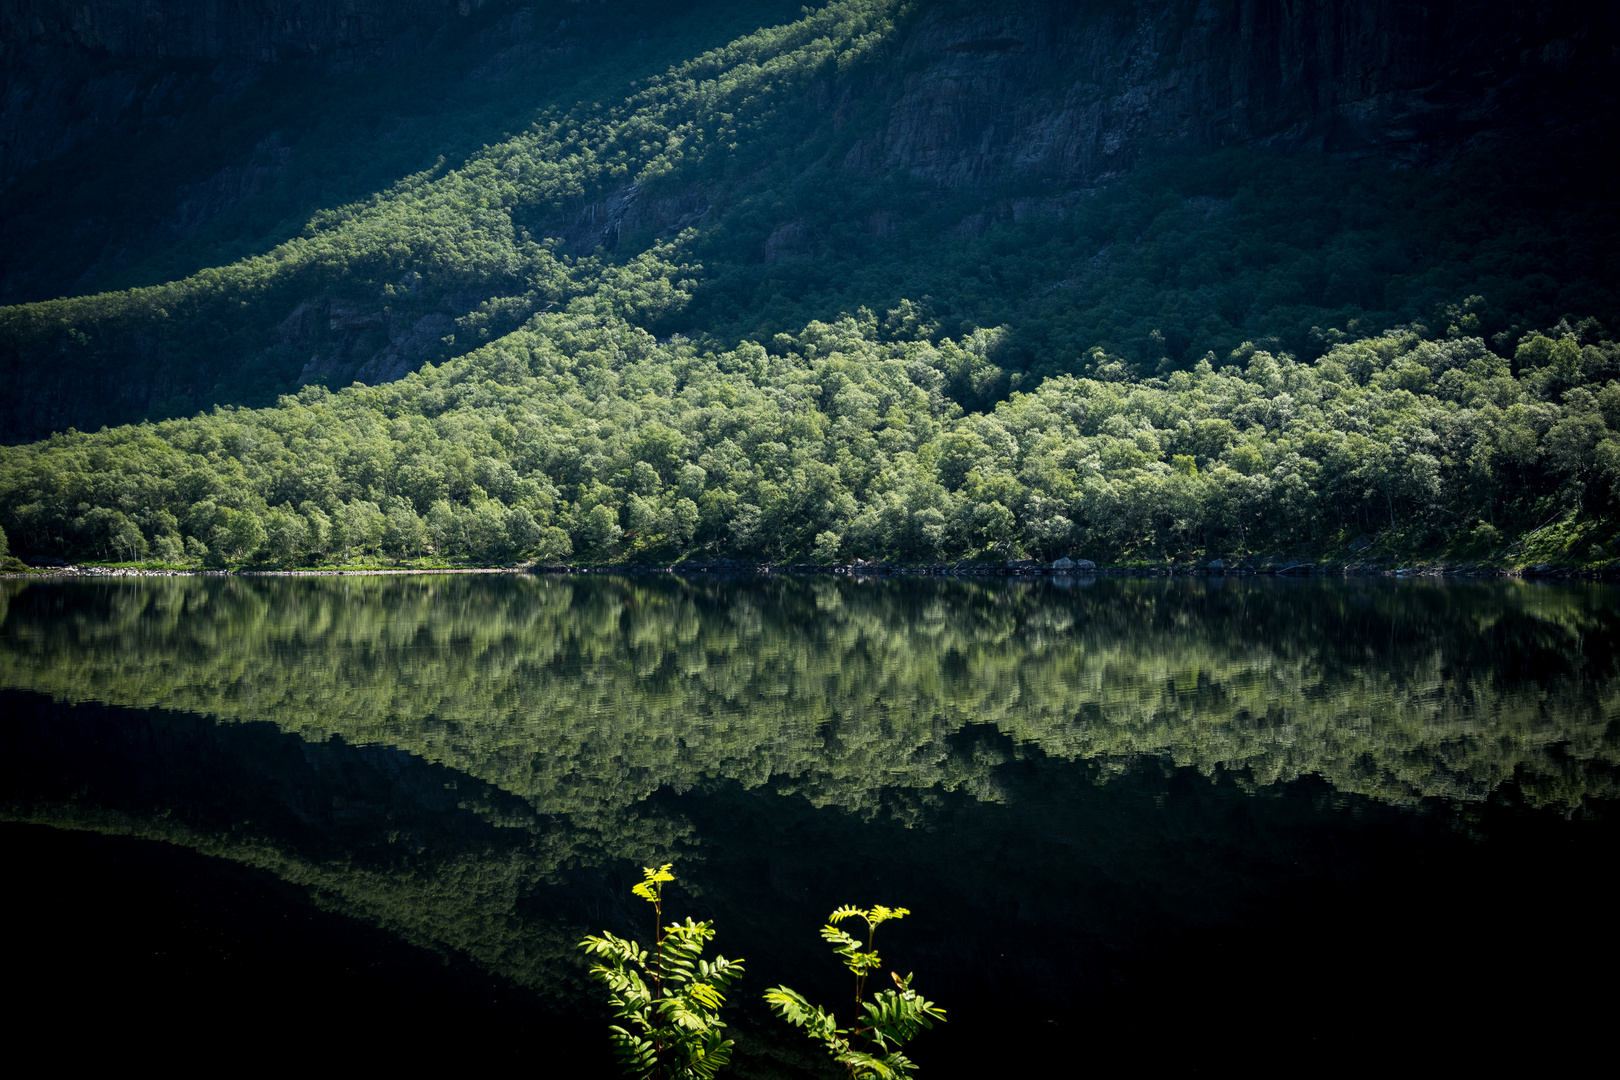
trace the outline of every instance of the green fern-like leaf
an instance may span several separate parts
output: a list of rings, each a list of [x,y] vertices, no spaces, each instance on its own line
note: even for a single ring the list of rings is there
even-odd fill
[[[872,1001],[862,1005],[866,1025],[870,1027],[881,1042],[903,1043],[913,1038],[924,1028],[932,1028],[934,1020],[945,1021],[944,1010],[908,989],[904,991],[891,990],[879,992]]]
[[[656,1050],[652,1041],[644,1037],[635,1035],[618,1026],[612,1026],[609,1030],[616,1057],[623,1069],[628,1073],[644,1072],[653,1066],[655,1059]]]
[[[629,1075],[667,1080],[711,1080],[730,1060],[733,1042],[723,1036],[719,1012],[730,984],[743,973],[743,961],[720,957],[708,962],[701,954],[715,933],[711,923],[688,920],[660,928],[658,948],[653,952],[608,933],[584,938],[579,945],[596,960],[589,972],[607,988],[617,1024],[610,1027],[610,1038],[619,1064]],[[645,880],[634,888],[635,893],[660,905],[662,885],[674,879],[667,866],[643,871]]]
[[[676,880],[671,872],[673,864],[665,864],[658,869],[644,868],[644,881],[631,887],[633,894],[650,902],[657,903],[661,900],[662,884]]]
[[[848,905],[836,909],[819,932],[835,954],[855,976],[860,1015],[852,1029],[840,1029],[833,1016],[784,985],[766,992],[765,1002],[777,1015],[824,1044],[830,1055],[848,1070],[854,1080],[898,1080],[915,1072],[917,1066],[898,1049],[923,1029],[945,1019],[944,1009],[922,998],[910,987],[913,976],[890,973],[896,989],[877,992],[871,1000],[864,1000],[866,975],[882,965],[878,952],[863,944],[836,924],[849,918],[860,917],[867,922],[869,936],[884,922],[905,917],[911,913],[908,908],[877,905],[867,910]],[[864,1040],[869,1049],[856,1049],[851,1040]]]
[[[897,1051],[879,1055],[853,1051],[838,1058],[840,1063],[846,1066],[855,1080],[902,1080],[916,1071],[916,1064]]]

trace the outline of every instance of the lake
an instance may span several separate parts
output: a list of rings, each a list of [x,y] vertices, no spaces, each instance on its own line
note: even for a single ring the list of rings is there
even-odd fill
[[[1041,579],[1036,581],[494,577],[190,578],[0,583],[0,833],[7,852],[11,982],[32,989],[14,1024],[73,1002],[73,1014],[131,1048],[173,1046],[173,1027],[253,1031],[257,1053],[299,1058],[299,1033],[337,1032],[356,1064],[520,1067],[544,1075],[611,1075],[604,1000],[575,945],[585,933],[645,934],[649,909],[628,894],[643,865],[676,864],[669,915],[715,919],[718,951],[748,963],[727,1014],[740,1045],[732,1076],[832,1076],[809,1043],[764,1012],[759,994],[781,982],[846,1011],[850,987],[816,931],[836,905],[885,903],[913,910],[878,939],[883,958],[950,1014],[912,1045],[925,1077],[1049,1072],[1056,1053],[1077,1070],[1312,1060],[1341,1067],[1493,1057],[1502,1031],[1607,1026],[1616,958],[1611,871],[1620,852],[1620,593],[1606,586],[1434,580]]]

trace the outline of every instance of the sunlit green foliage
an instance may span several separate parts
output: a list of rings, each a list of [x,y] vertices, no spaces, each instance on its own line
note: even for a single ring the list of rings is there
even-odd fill
[[[633,893],[654,906],[654,944],[651,951],[610,933],[587,936],[579,945],[596,960],[589,972],[608,989],[615,1017],[631,1026],[613,1025],[609,1030],[618,1059],[627,1076],[676,1080],[710,1080],[729,1062],[734,1044],[722,1034],[725,1025],[718,1016],[727,988],[743,971],[743,961],[717,957],[713,962],[702,959],[703,948],[716,935],[711,921],[662,925],[663,886],[675,880],[670,863],[660,868],[644,868],[644,881],[632,887]]]
[[[910,915],[909,909],[877,905],[867,910],[846,905],[834,911],[820,932],[855,978],[855,1016],[848,1028],[839,1028],[834,1012],[810,1004],[803,995],[783,985],[766,992],[765,1001],[779,1017],[804,1030],[811,1039],[820,1043],[854,1080],[899,1080],[916,1072],[916,1065],[899,1049],[924,1029],[945,1018],[945,1010],[911,990],[912,974],[902,977],[891,971],[895,988],[878,991],[867,999],[866,982],[869,973],[883,966],[874,946],[876,928],[884,922]],[[836,925],[857,916],[867,924],[867,938],[864,944]]]
[[[627,98],[624,72],[607,71],[613,92],[582,98],[560,92],[525,131],[455,162],[408,175],[367,199],[320,211],[297,236],[259,255],[165,284],[0,309],[0,355],[12,370],[31,377],[40,364],[81,379],[122,372],[139,355],[142,377],[212,388],[208,399],[153,403],[159,417],[214,402],[267,399],[277,390],[291,390],[307,357],[285,343],[275,329],[302,300],[325,296],[358,297],[392,312],[420,316],[450,307],[464,317],[447,352],[461,352],[512,328],[529,315],[615,279],[616,266],[561,256],[553,236],[563,215],[626,183],[690,182],[754,167],[803,130],[804,87],[830,70],[868,62],[893,28],[894,0],[841,0],[785,26],[767,27],[668,67]],[[633,304],[619,311],[649,323],[662,312]]]
[[[359,556],[667,561],[693,551],[781,560],[892,557],[924,561],[981,554],[1157,558],[1338,547],[1364,532],[1405,551],[1447,544],[1479,557],[1502,556],[1511,540],[1562,516],[1598,523],[1600,545],[1611,543],[1620,471],[1620,349],[1589,322],[1530,336],[1507,358],[1464,329],[1466,305],[1443,333],[1419,327],[1335,343],[1312,364],[1250,345],[1163,377],[1131,382],[1108,372],[1051,378],[980,413],[963,413],[952,388],[999,377],[989,333],[935,340],[886,329],[866,313],[715,353],[679,337],[660,342],[616,313],[623,304],[670,304],[685,295],[662,248],[624,267],[613,290],[578,299],[468,356],[385,386],[331,391],[312,386],[269,410],[238,409],[0,450],[0,519],[18,549],[83,558],[304,565]]]

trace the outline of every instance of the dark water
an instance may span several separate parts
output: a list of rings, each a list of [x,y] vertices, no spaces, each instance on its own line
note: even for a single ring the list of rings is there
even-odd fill
[[[638,580],[438,577],[7,584],[0,600],[0,836],[7,864],[8,980],[30,991],[9,1019],[24,1025],[73,1001],[73,1012],[122,1049],[173,1044],[173,1027],[254,1031],[256,1054],[306,1060],[308,1039],[332,1037],[355,1065],[514,1066],[544,1075],[609,1075],[604,1011],[574,945],[585,932],[644,930],[645,908],[627,893],[640,865],[674,860],[681,883],[671,913],[716,919],[720,951],[749,963],[733,1007],[739,1076],[826,1076],[819,1060],[757,1006],[759,992],[782,981],[836,1005],[848,990],[815,930],[837,904],[891,903],[916,914],[884,929],[884,958],[950,1011],[950,1021],[914,1044],[924,1075],[1058,1075],[1103,1067],[1226,1071],[1239,1061],[1333,1070],[1499,1060],[1504,1031],[1602,1030],[1615,1014],[1614,873],[1620,846],[1620,596],[1608,588],[1429,582],[1123,581],[1025,586],[919,582]]]

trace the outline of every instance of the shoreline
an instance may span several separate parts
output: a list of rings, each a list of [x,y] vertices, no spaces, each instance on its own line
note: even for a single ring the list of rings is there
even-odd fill
[[[1286,561],[1213,568],[1207,565],[1062,567],[1018,559],[1005,564],[960,562],[931,564],[865,563],[823,565],[762,563],[749,560],[715,559],[664,565],[535,563],[492,567],[415,568],[401,567],[266,569],[157,569],[71,565],[38,568],[31,572],[0,572],[0,579],[31,580],[186,577],[336,577],[497,575],[530,574],[553,576],[592,575],[645,576],[659,574],[728,577],[819,576],[867,578],[928,577],[960,579],[997,578],[1032,581],[1043,578],[1072,581],[1101,578],[1335,578],[1370,577],[1620,581],[1620,565],[1591,570],[1542,564],[1519,568],[1496,568],[1467,564],[1397,567],[1357,563],[1323,565]]]
[[[70,578],[153,577],[309,577],[460,575],[485,575],[530,573],[535,571],[532,566],[447,568],[359,568],[337,569],[304,568],[298,569],[235,569],[231,570],[80,566],[69,565],[60,567],[39,568],[30,573],[0,572],[0,579],[35,580]]]

